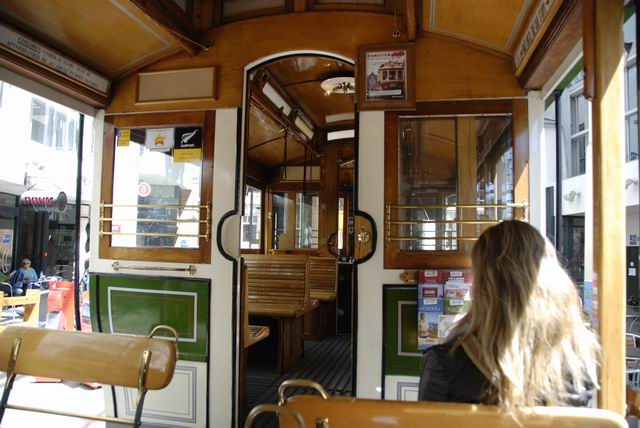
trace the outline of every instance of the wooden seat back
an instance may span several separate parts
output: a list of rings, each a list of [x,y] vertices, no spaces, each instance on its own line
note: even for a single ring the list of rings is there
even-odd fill
[[[147,389],[153,390],[162,389],[169,384],[173,376],[176,360],[176,347],[170,340],[97,333],[90,333],[44,329],[18,326],[10,326],[0,329],[0,370],[7,371],[13,346],[16,338],[20,338],[21,342],[15,366],[16,374],[40,377],[57,378],[85,383],[95,383],[138,388],[143,351],[151,351],[151,357],[145,385]]]
[[[306,426],[317,426],[316,421],[326,419],[330,428],[358,427],[367,428],[397,426],[408,427],[471,428],[545,428],[550,427],[573,428],[621,428],[629,426],[620,415],[606,410],[568,407],[538,407],[524,411],[517,421],[502,415],[496,407],[470,404],[419,402],[410,402],[358,399],[343,397],[331,397],[327,399],[317,396],[296,396],[288,399],[284,407],[301,415]],[[283,411],[280,415],[280,427],[298,427],[300,423]]]
[[[310,292],[308,280],[308,261],[307,256],[301,255],[243,255],[244,263],[247,269],[248,297],[249,314],[257,315],[293,317],[303,315],[310,303]]]
[[[248,297],[248,273],[247,268],[242,261],[241,264],[241,285],[240,289],[241,291],[242,307],[241,307],[243,323],[242,328],[242,347],[247,348],[261,340],[265,339],[270,335],[270,330],[268,326],[250,325],[249,322]]]
[[[40,303],[40,290],[34,289],[27,289],[26,295],[13,297],[7,296],[2,292],[0,292],[0,308],[8,306],[15,306],[24,305],[23,321],[22,324],[27,326],[38,327],[38,323]]]
[[[311,299],[318,299],[321,301],[332,301],[336,298],[338,277],[338,265],[336,257],[314,257],[312,255],[309,259],[309,273],[310,293]]]

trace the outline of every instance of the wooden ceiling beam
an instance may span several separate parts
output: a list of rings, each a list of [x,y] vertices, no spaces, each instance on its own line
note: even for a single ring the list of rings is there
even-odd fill
[[[408,41],[411,42],[415,41],[417,36],[417,7],[416,0],[405,0],[405,21]]]
[[[146,16],[155,22],[171,35],[172,38],[186,51],[191,54],[197,54],[200,50],[202,46],[198,40],[198,32],[194,26],[192,20],[176,3],[171,0],[128,0],[135,6]]]

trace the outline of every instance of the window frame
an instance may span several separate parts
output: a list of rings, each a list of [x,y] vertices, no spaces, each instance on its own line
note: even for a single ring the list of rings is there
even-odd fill
[[[636,68],[636,75],[638,72],[637,55],[633,55],[628,58],[625,64],[624,73],[624,97],[625,131],[625,161],[630,162],[639,158],[640,156],[640,141],[637,142],[639,153],[636,153],[635,158],[632,158],[630,147],[630,133],[627,134],[629,121],[633,119],[633,115],[640,120],[638,105],[638,101],[636,98],[636,107],[632,108],[629,108],[629,99],[628,97],[630,90],[628,74],[629,76],[629,70],[634,67]]]
[[[569,105],[569,142],[566,153],[569,159],[569,163],[564,163],[568,167],[565,175],[565,179],[583,175],[586,173],[586,155],[590,140],[591,122],[591,107],[589,102],[585,98],[585,114],[586,118],[585,122],[586,126],[584,130],[573,133],[572,112],[572,103],[573,99],[584,98],[583,91],[584,89],[583,82],[581,82],[573,87],[568,97]],[[580,156],[576,157],[576,170],[573,165],[574,159],[573,153],[574,149],[574,141],[576,142],[575,145],[579,145],[579,137],[584,137],[584,170],[581,169]]]
[[[108,116],[104,123],[105,130],[104,137],[102,166],[101,201],[106,204],[113,204],[113,183],[115,152],[115,128],[136,128],[162,126],[203,126],[203,145],[202,168],[200,191],[200,205],[206,205],[212,203],[213,193],[213,164],[215,125],[215,111],[187,112]],[[199,238],[199,248],[174,248],[112,247],[111,242],[111,236],[106,235],[99,237],[99,258],[104,259],[113,259],[166,262],[185,263],[210,263],[213,232],[213,223],[210,227],[211,234],[208,240],[204,238]],[[104,208],[104,217],[111,217],[111,208]],[[104,231],[111,231],[111,222],[104,222]],[[200,223],[200,234],[204,234],[206,230],[206,224]],[[204,217],[205,210],[201,210],[201,216]]]
[[[399,166],[398,140],[400,119],[411,117],[474,116],[510,115],[512,119],[511,123],[513,147],[514,189],[514,201],[519,202],[529,201],[529,181],[528,158],[529,153],[528,130],[528,108],[526,99],[508,99],[502,100],[425,102],[417,104],[415,111],[385,111],[385,159],[384,174],[385,178],[384,193],[385,204],[398,205],[399,197],[398,170]],[[388,241],[384,239],[384,269],[471,268],[470,245],[459,245],[457,251],[401,251],[398,241]],[[459,152],[457,162],[459,171],[463,166]],[[459,196],[462,184],[458,183],[457,195]],[[383,224],[379,226],[384,231],[387,225]],[[528,218],[528,213],[526,209],[523,217]]]

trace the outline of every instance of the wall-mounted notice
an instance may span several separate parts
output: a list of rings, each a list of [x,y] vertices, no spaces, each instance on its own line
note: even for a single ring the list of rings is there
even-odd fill
[[[201,160],[202,156],[202,139],[203,129],[200,127],[180,127],[175,129],[175,144],[173,154],[174,158],[174,162],[196,162]]]
[[[170,150],[174,147],[174,140],[175,128],[151,128],[146,130],[146,134],[145,143],[146,148],[150,150],[166,152]]]
[[[418,275],[418,349],[425,349],[442,342],[448,335],[451,329],[466,313],[469,309],[471,300],[471,272],[467,270],[455,270],[435,269],[420,271]]]
[[[16,31],[0,22],[0,47],[65,76],[70,79],[79,83],[104,95],[108,93],[111,81],[103,76],[56,52],[48,48],[44,45],[27,36]]]

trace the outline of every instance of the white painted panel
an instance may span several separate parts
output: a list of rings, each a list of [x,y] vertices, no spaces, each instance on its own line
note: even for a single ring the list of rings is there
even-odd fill
[[[172,381],[164,390],[148,391],[143,408],[143,422],[185,427],[206,427],[206,396],[207,374],[206,363],[178,361]],[[132,388],[123,388],[117,387],[116,392],[118,416],[131,419],[135,416],[137,390]]]
[[[417,401],[418,397],[419,377],[405,376],[385,376],[385,400],[412,401]]]
[[[370,260],[358,267],[358,311],[357,396],[361,398],[380,398],[382,387],[380,383],[382,375],[382,352],[383,352],[381,315],[382,311],[382,285],[400,283],[400,270],[384,270],[383,265],[383,257],[384,195],[382,189],[384,189],[384,121],[384,112],[378,111],[360,112],[359,157],[359,209],[370,214],[376,223],[378,232],[377,241],[377,251]]]

